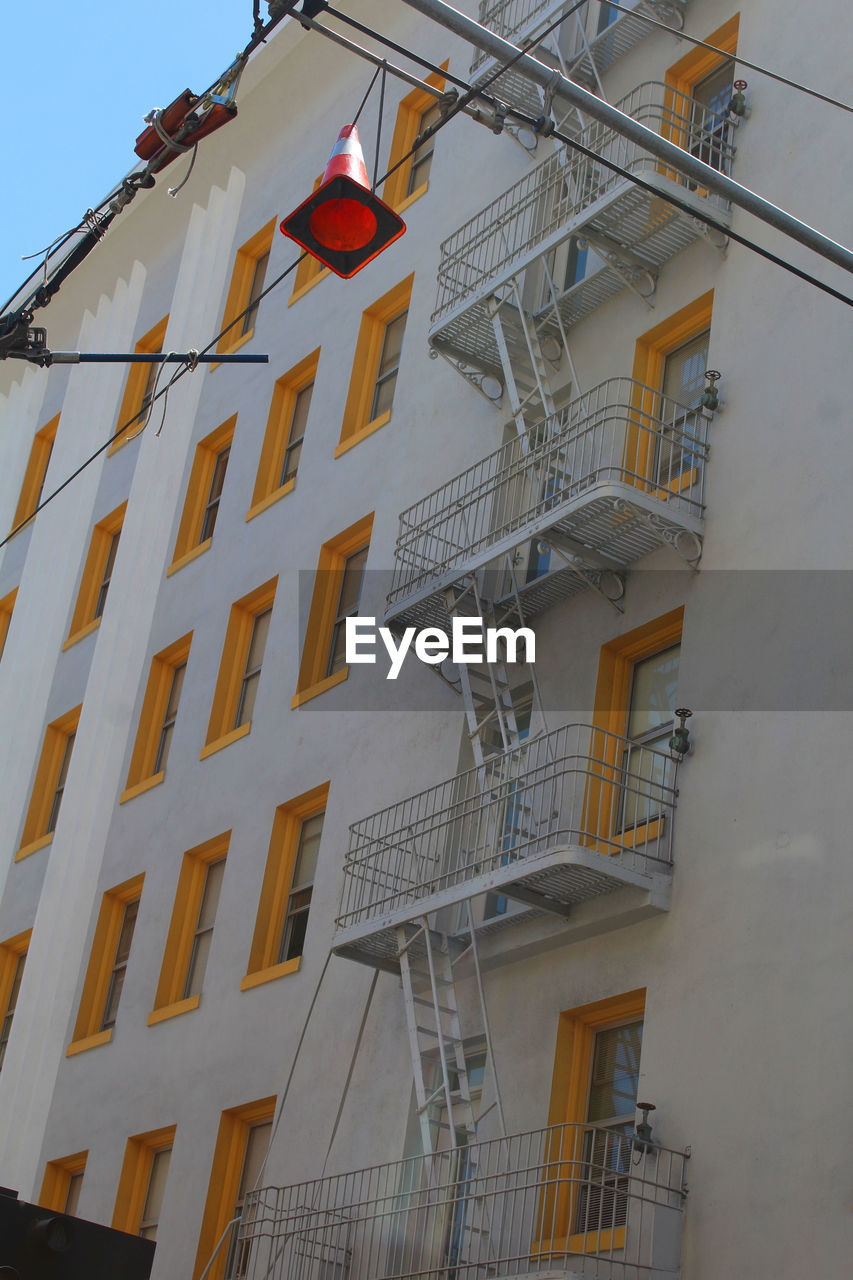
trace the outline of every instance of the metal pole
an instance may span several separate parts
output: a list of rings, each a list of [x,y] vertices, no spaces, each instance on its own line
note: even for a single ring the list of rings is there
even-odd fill
[[[189,363],[194,356],[196,363],[219,363],[264,364],[269,363],[269,354],[165,353],[89,353],[44,351],[45,356],[49,355],[52,364],[113,363],[180,364]]]
[[[853,273],[853,252],[695,157],[528,54],[519,55],[518,48],[460,12],[442,0],[403,0],[407,4],[505,64],[515,59],[514,68],[558,97],[627,138],[697,182],[701,186],[722,196],[828,260]]]

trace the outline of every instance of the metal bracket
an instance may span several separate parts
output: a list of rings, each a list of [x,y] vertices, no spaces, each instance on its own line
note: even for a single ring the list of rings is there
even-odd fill
[[[433,339],[430,342],[430,358],[434,359],[440,356],[459,373],[493,406],[500,407],[505,385],[499,375],[489,370],[480,369],[463,356],[456,353],[439,340]]]
[[[630,502],[623,498],[616,498],[613,504],[615,511],[620,514],[630,515],[641,522],[656,535],[663,545],[670,546],[693,572],[698,572],[698,565],[701,558],[703,546],[701,538],[691,530],[674,528],[661,518]],[[692,554],[688,554],[684,548],[684,542],[693,544]]]
[[[719,252],[721,256],[724,256],[728,246],[729,238],[721,232],[697,218],[691,218],[690,221],[697,229],[700,235],[714,248]]]
[[[580,558],[549,539],[543,539],[539,542],[540,547],[552,549],[565,561],[567,567],[584,580],[589,587],[603,598],[619,613],[624,613],[624,608],[619,602],[624,594],[625,585],[624,576],[609,568],[598,568],[583,562]],[[608,590],[606,584],[612,585],[612,589]]]

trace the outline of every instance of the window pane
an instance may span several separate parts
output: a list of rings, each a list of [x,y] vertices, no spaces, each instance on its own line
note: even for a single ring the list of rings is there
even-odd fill
[[[598,1122],[626,1116],[633,1117],[639,1085],[639,1064],[642,1039],[643,1021],[597,1033],[595,1038],[587,1121]]]
[[[107,996],[101,1029],[107,1029],[114,1024],[120,1000],[139,904],[137,900],[126,905],[116,951],[115,959]]]
[[[665,360],[662,390],[666,396],[689,408],[697,407],[699,399],[704,390],[704,376],[707,366],[710,332],[705,331],[668,355]]]
[[[724,64],[694,86],[691,95],[696,102],[718,115],[727,115],[733,92],[733,61],[727,60]]]
[[[193,940],[191,953],[183,995],[184,999],[201,994],[214,930],[210,929],[196,935]]]
[[[312,894],[312,890],[310,888],[297,893],[291,893],[288,903],[287,913],[278,960],[282,963],[300,957],[303,953]]]
[[[253,623],[252,634],[247,656],[246,671],[250,672],[258,670],[262,664],[271,616],[272,609],[268,609],[256,616]]]
[[[269,250],[256,260],[254,266],[248,301],[249,306],[243,318],[241,334],[245,334],[254,326],[259,306],[257,300],[263,289],[270,256]]]
[[[63,795],[73,747],[76,734],[72,732],[66,738],[61,765],[47,826],[47,834],[52,833],[55,829],[61,802]]]
[[[427,182],[429,178],[434,147],[434,135],[414,150],[412,157],[412,163],[407,190],[407,194],[412,194]],[[417,134],[422,134],[425,130],[438,122],[440,118],[440,111],[437,105],[433,105],[423,112],[418,123]]]
[[[216,457],[208,498],[205,510],[200,540],[202,543],[211,537],[214,531],[221,496],[230,453],[230,446],[226,446]]]
[[[401,353],[407,315],[407,311],[393,320],[386,326],[380,363],[378,373],[380,378],[386,375],[398,366]]]
[[[304,437],[313,390],[313,382],[298,392],[295,400],[289,433],[288,444],[292,444]]]
[[[139,1235],[147,1239],[155,1239],[162,1207],[171,1154],[171,1149],[156,1152],[153,1157]]]
[[[292,881],[294,887],[307,885],[313,883],[323,824],[324,814],[319,814],[302,821],[301,825]]]
[[[206,872],[205,883],[198,919],[198,930],[212,928],[218,906],[225,866],[225,859],[223,858],[209,865]]]
[[[111,579],[120,536],[120,530],[112,535],[109,546],[107,558],[98,595],[94,616],[98,619],[102,616]]]
[[[76,1216],[83,1179],[83,1171],[72,1174],[70,1177],[63,1212],[72,1216]]]
[[[253,1126],[249,1131],[238,1193],[238,1203],[242,1204],[247,1192],[253,1189],[260,1173],[262,1165],[268,1149],[272,1125],[271,1120]]]
[[[627,737],[634,739],[644,737],[662,726],[671,724],[675,709],[680,652],[680,644],[636,663],[634,667]]]
[[[359,602],[364,570],[368,552],[368,548],[363,548],[346,559],[342,580],[338,611],[338,617],[349,616],[357,610]]]

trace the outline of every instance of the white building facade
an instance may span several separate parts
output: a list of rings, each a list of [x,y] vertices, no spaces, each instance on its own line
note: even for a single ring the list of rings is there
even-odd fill
[[[379,192],[406,219],[407,233],[349,282],[305,260],[253,308],[253,299],[298,257],[278,224],[310,191],[374,71],[350,50],[287,18],[244,71],[236,120],[204,142],[180,196],[144,190],[42,314],[53,349],[179,351],[202,347],[246,308],[218,349],[269,353],[269,365],[198,367],[155,403],[147,425],[105,450],[31,521],[26,516],[140,408],[152,389],[141,366],[3,367],[0,526],[19,529],[0,550],[0,703],[5,729],[0,788],[0,1181],[48,1207],[157,1239],[153,1277],[307,1280],[595,1276],[607,1280],[714,1280],[844,1274],[851,1243],[851,1183],[844,1095],[853,1043],[842,987],[851,962],[849,840],[851,549],[847,307],[725,237],[729,226],[849,294],[845,274],[511,72],[493,91],[593,150],[598,160],[524,124],[457,117],[411,152],[454,78],[485,80],[496,64],[409,6],[372,1],[346,10],[438,68],[430,73],[328,15],[316,19],[429,83],[386,78],[378,173],[404,159]],[[735,52],[843,99],[847,60],[791,0],[640,0],[626,13],[593,0],[544,39],[543,58],[680,147],[845,244],[853,240],[839,109],[734,66]],[[410,656],[393,682],[385,666],[346,664],[343,624],[356,613],[401,632],[471,616],[536,631],[536,663],[432,668]],[[571,5],[512,2],[464,9],[513,41],[537,36]],[[372,174],[380,85],[358,121]],[[681,28],[724,53],[679,40]]]

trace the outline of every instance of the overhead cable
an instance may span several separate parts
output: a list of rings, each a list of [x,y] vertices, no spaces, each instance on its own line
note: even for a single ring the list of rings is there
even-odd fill
[[[174,374],[167,385],[156,393],[146,405],[130,418],[81,464],[53,491],[46,497],[42,498],[26,519],[12,529],[0,542],[0,549],[56,497],[93,462],[118,439],[127,433],[134,424],[145,415],[150,415],[154,402],[166,394],[180,378],[196,368],[200,358],[210,352],[226,333],[242,320],[249,310],[257,308],[262,300],[295,269],[308,254],[304,252],[292,263],[227,325],[212,338],[203,349],[191,352],[190,357]]]
[[[849,113],[853,113],[853,106],[760,65],[745,58],[738,53],[724,50],[706,41],[701,40],[649,16],[644,12],[629,8],[612,0],[599,0],[599,3],[607,3],[609,7],[636,18],[667,32],[676,38],[719,55],[725,59],[748,68],[826,103],[837,107]]]
[[[730,227],[672,194],[656,187],[559,131],[555,129],[550,135],[611,170],[637,186],[649,191],[662,200],[793,274],[798,278],[849,306],[853,306],[853,298],[825,283],[815,276],[763,247],[748,237],[733,231]],[[467,105],[467,100],[480,96],[492,106],[497,100],[484,91],[483,86],[474,87],[456,77],[452,77],[456,84],[465,88],[466,93],[441,119],[420,134],[415,141],[418,146],[441,130],[450,119]],[[509,107],[507,111],[508,115],[536,130],[540,127],[541,121],[518,109]],[[516,50],[512,60],[499,68],[484,84],[492,84],[511,66],[526,54],[527,50]],[[386,172],[380,183],[409,160],[415,149],[415,145],[408,152],[394,163]],[[358,24],[365,33],[383,43],[389,43],[381,33]],[[376,56],[349,41],[354,52],[373,61]],[[315,22],[310,22],[311,26],[319,32],[339,38],[335,33]],[[564,14],[538,38],[544,39],[547,33],[571,14]],[[415,59],[415,55],[403,50],[404,54]],[[683,157],[687,154],[677,149]],[[389,72],[394,69],[389,63]]]

